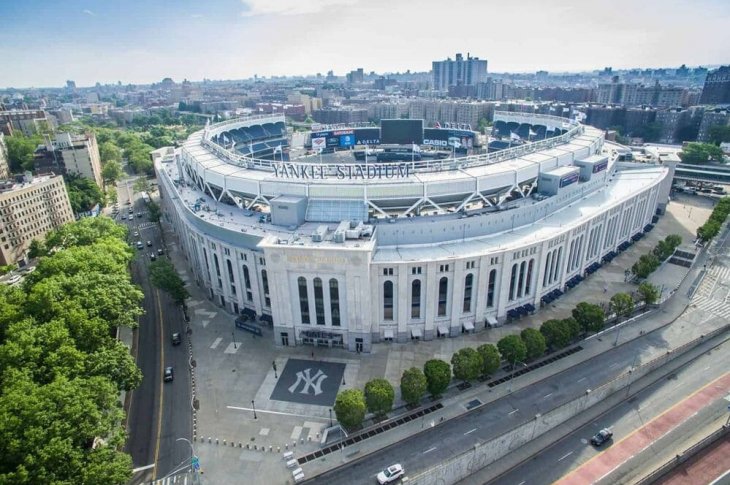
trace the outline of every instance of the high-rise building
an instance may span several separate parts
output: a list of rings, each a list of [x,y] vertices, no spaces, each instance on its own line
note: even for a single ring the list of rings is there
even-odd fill
[[[713,126],[726,126],[730,125],[730,111],[717,109],[712,111],[706,111],[703,113],[698,132],[697,140],[701,142],[706,142],[710,141],[710,131]]]
[[[24,135],[29,136],[55,127],[52,118],[48,117],[45,111],[41,110],[12,110],[8,111],[0,111],[0,126],[5,126],[4,130],[6,135],[12,135],[14,131],[19,131]]]
[[[455,60],[448,58],[443,61],[433,61],[432,65],[433,85],[433,90],[438,91],[448,91],[449,87],[461,85],[472,86],[486,81],[487,77],[487,60],[481,60],[476,57],[471,57],[468,53],[465,60],[461,54],[457,52]]]
[[[700,100],[701,104],[730,104],[730,66],[723,66],[718,69],[710,72],[707,75]]]
[[[9,265],[25,259],[31,242],[43,238],[50,231],[74,220],[70,202],[62,176],[58,175],[35,177],[27,173],[21,182],[7,181],[0,185],[0,265]]]
[[[35,163],[36,169],[42,172],[51,171],[55,173],[70,174],[75,174],[92,180],[101,188],[103,184],[99,151],[95,135],[91,133],[76,135],[68,133],[58,133],[54,139],[46,135],[45,152],[38,152]]]
[[[350,72],[346,76],[348,84],[360,84],[364,82],[364,73],[363,68],[359,68]]]
[[[9,163],[7,149],[4,138],[4,134],[0,131],[0,181],[5,180],[9,177],[10,172],[9,167]]]

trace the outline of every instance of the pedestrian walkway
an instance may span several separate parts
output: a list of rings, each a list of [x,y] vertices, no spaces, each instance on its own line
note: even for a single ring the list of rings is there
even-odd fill
[[[730,373],[726,373],[690,396],[672,407],[626,437],[616,442],[612,446],[580,466],[555,483],[559,485],[580,485],[598,482],[637,454],[693,416],[697,411],[719,399],[723,399],[730,389]]]
[[[725,319],[730,319],[730,268],[718,265],[714,265],[707,269],[705,276],[699,287],[693,296],[692,301],[692,305],[696,308]]]

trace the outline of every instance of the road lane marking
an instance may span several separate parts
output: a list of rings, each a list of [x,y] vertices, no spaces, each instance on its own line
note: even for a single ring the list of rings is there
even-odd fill
[[[519,411],[519,409],[515,409],[507,414],[511,415]]]
[[[570,452],[566,454],[560,458],[558,459],[558,463],[559,462],[573,454],[573,451],[570,451]]]
[[[240,349],[241,343],[231,342],[224,351],[224,353],[229,354],[236,354],[239,347]]]
[[[257,414],[265,413],[279,415],[289,416],[302,417],[312,419],[323,419],[321,420],[329,422],[329,420],[313,416],[306,415],[300,414],[283,412],[262,410],[257,408],[256,411]],[[230,405],[225,407],[228,409],[246,411],[253,411],[253,408],[231,406]]]
[[[138,472],[153,468],[156,466],[154,463],[146,466],[136,468],[131,471],[134,473],[138,473]]]
[[[294,440],[298,440],[301,434],[303,428],[301,427],[303,426],[295,426],[290,436],[290,439]]]
[[[423,452],[423,454],[424,454],[428,453],[437,449],[436,447],[433,447]]]
[[[552,392],[548,394],[544,396],[543,395],[543,399],[546,399],[550,397],[550,395],[551,397],[553,393]]]
[[[476,431],[478,429],[476,428],[473,429],[464,433],[464,435],[467,435]]]
[[[587,377],[583,377],[576,382],[580,382],[587,379]]]
[[[518,484],[519,485],[523,485],[527,482],[525,481],[523,481]]]
[[[158,409],[158,417],[156,441],[154,463],[158,463],[159,456],[160,440],[162,421],[162,413],[164,398],[164,380],[160,378],[160,397]],[[164,361],[163,318],[159,292],[156,288],[154,293],[158,309],[160,341],[160,370],[164,369]],[[157,479],[157,468],[155,468],[153,474],[153,481]]]
[[[609,369],[612,369],[620,365],[620,363],[615,363],[611,365],[610,364]]]
[[[221,339],[223,338],[219,337],[215,339],[213,343],[210,347],[210,349],[216,349],[216,348],[220,343],[223,340]]]

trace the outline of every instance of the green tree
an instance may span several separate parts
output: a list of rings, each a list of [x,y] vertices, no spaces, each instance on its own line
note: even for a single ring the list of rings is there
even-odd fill
[[[720,233],[719,232],[721,228],[721,224],[714,221],[709,221],[704,224],[698,228],[697,233],[698,237],[705,242],[709,241]]]
[[[641,301],[648,305],[654,304],[659,300],[660,294],[658,287],[648,282],[644,282],[639,285],[637,290]]]
[[[538,358],[544,355],[546,350],[546,342],[544,336],[537,330],[533,328],[525,328],[520,334],[520,336],[525,345],[527,354],[527,359],[530,360]]]
[[[730,142],[730,125],[718,125],[710,127],[709,132],[709,138],[711,142],[717,145],[723,143]]]
[[[151,190],[151,185],[148,180],[144,177],[139,177],[134,181],[133,188],[134,192],[140,193],[145,192],[149,193]]]
[[[724,162],[724,156],[721,149],[717,146],[710,143],[700,143],[692,142],[683,147],[683,148],[679,155],[683,163],[700,164],[706,163],[710,160],[714,160]]]
[[[153,222],[159,222],[161,215],[161,210],[160,205],[151,200],[148,204],[149,219]]]
[[[394,388],[387,379],[379,378],[374,378],[367,382],[364,389],[364,396],[368,411],[378,416],[386,415],[392,408],[395,396]]]
[[[481,355],[475,349],[466,347],[468,348],[463,348],[453,354],[451,360],[451,364],[453,369],[454,377],[464,381],[472,381],[481,375],[483,364],[483,360]]]
[[[434,398],[438,398],[447,388],[451,380],[451,369],[448,363],[439,359],[431,359],[424,364],[424,374],[427,380],[427,389]]]
[[[477,351],[482,357],[483,364],[482,369],[482,375],[490,375],[499,369],[501,358],[498,349],[492,344],[483,344],[477,347]]]
[[[118,224],[113,220],[107,217],[97,217],[93,218],[85,218],[70,224],[64,225],[48,234],[46,238],[46,247],[48,251],[79,246],[88,246],[104,240],[114,240],[123,242],[126,238],[127,234],[127,229],[123,226]],[[132,254],[131,250],[127,249],[127,254]]]
[[[559,319],[552,319],[544,322],[540,327],[540,331],[546,339],[546,344],[553,349],[563,348],[569,344],[571,340],[571,334],[570,329],[564,321]]]
[[[34,239],[30,243],[28,252],[28,256],[31,260],[47,254],[43,241]]]
[[[346,389],[337,394],[334,409],[338,422],[347,429],[353,429],[359,427],[362,423],[364,419],[366,411],[366,404],[363,392],[358,389]]]
[[[639,260],[632,266],[631,270],[633,274],[640,278],[645,278],[647,277],[660,266],[660,262],[658,258],[654,254],[651,253],[640,256]]]
[[[75,174],[66,174],[65,179],[66,185],[72,209],[76,213],[84,212],[91,210],[95,205],[103,203],[103,195],[101,191],[94,181]]]
[[[106,163],[102,168],[101,174],[103,179],[105,183],[109,184],[113,184],[123,176],[122,168],[119,162],[112,160]]]
[[[582,330],[580,325],[573,317],[569,317],[562,320],[563,323],[566,327],[571,341],[575,340],[576,338],[580,336]]]
[[[34,166],[34,153],[38,145],[42,143],[42,138],[37,136],[29,137],[21,135],[16,135],[9,137],[5,137],[8,159],[10,166],[11,172],[18,172],[26,170],[32,170]]]
[[[516,363],[525,361],[527,357],[527,348],[524,341],[520,337],[519,335],[513,334],[504,337],[497,342],[497,347],[503,359],[510,364],[514,366]]]
[[[408,404],[412,406],[418,405],[425,394],[427,390],[427,381],[425,376],[421,370],[413,366],[412,368],[405,370],[401,378],[401,395],[403,400]]]
[[[603,308],[598,305],[580,301],[572,311],[572,316],[578,323],[583,330],[587,332],[597,332],[603,329],[605,320],[605,316]]]
[[[663,127],[663,123],[654,121],[644,124],[640,129],[637,134],[639,136],[646,142],[655,142],[659,140],[662,133]]]
[[[169,293],[172,298],[178,303],[182,303],[189,297],[189,293],[185,288],[185,284],[176,271],[172,263],[166,259],[161,258],[149,264],[150,279],[152,284]]]
[[[111,162],[121,163],[121,149],[115,144],[109,140],[99,144],[99,148],[100,156],[102,164],[106,165]]]
[[[617,293],[611,297],[610,302],[610,308],[612,312],[616,315],[619,321],[620,321],[622,317],[626,317],[630,316],[633,311],[634,307],[634,300],[629,294],[625,293]]]

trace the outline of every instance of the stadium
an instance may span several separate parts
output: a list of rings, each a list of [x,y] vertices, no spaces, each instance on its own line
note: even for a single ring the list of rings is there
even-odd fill
[[[267,324],[277,346],[322,345],[368,353],[374,343],[453,337],[499,325],[533,311],[559,297],[650,230],[667,203],[671,180],[667,166],[619,162],[604,141],[604,132],[562,117],[498,111],[494,117],[494,132],[507,137],[507,144],[496,151],[480,146],[479,137],[466,126],[424,128],[421,120],[382,120],[380,127],[360,126],[317,127],[295,144],[281,116],[253,116],[210,125],[190,136],[180,148],[164,148],[153,152],[165,220],[173,226],[197,284],[207,289],[211,299],[231,313]]]

